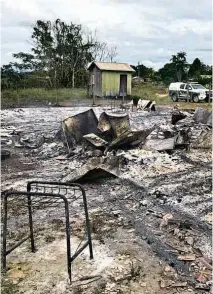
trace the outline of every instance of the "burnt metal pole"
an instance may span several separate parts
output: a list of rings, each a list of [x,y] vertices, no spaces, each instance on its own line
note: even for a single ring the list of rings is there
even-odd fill
[[[28,199],[28,213],[29,223],[30,233],[31,249],[32,252],[35,252],[35,246],[34,235],[33,226],[32,209],[32,200],[30,194],[27,197]],[[29,192],[30,193],[31,189],[31,187],[29,183],[27,185],[27,192]]]
[[[6,253],[7,245],[6,247],[7,230],[7,194],[5,195],[3,195],[3,211],[4,215],[3,222],[3,234],[2,238],[3,236],[2,245],[2,272],[5,273],[6,271]]]
[[[92,244],[91,231],[85,191],[81,185],[75,184],[69,184],[57,182],[32,181],[27,184],[27,192],[10,191],[6,191],[2,193],[3,205],[3,230],[2,253],[2,272],[6,272],[6,268],[7,256],[9,254],[28,239],[31,238],[32,242],[32,234],[33,230],[30,230],[30,234],[25,237],[17,243],[7,250],[7,245],[6,241],[7,237],[7,215],[8,211],[7,206],[8,203],[7,200],[10,195],[14,198],[26,196],[28,200],[28,210],[30,207],[30,213],[31,215],[32,197],[45,198],[47,197],[51,202],[53,198],[61,198],[64,203],[65,214],[66,222],[66,234],[67,256],[67,270],[70,283],[72,283],[72,262],[87,246],[89,247],[90,259],[93,259],[93,251]],[[60,191],[60,187],[57,188],[57,193],[56,195],[53,191],[53,188],[51,188],[52,192],[50,193],[46,193],[46,184],[48,189],[49,185],[68,186],[69,188],[73,187],[75,192],[75,187],[81,190],[83,198],[83,202],[85,214],[85,223],[88,241],[84,245],[77,250],[73,256],[71,254],[71,233],[69,211],[69,203],[67,197],[66,198],[68,188],[66,188],[66,194],[64,195],[58,194]],[[56,207],[54,204],[58,203],[58,199],[57,199],[52,202],[52,207]],[[35,192],[30,192],[32,184],[36,185],[34,186]],[[42,187],[45,191],[41,193],[37,191]],[[33,221],[33,219],[29,217],[29,223]],[[48,204],[47,207],[49,207],[49,200],[44,202]],[[35,204],[38,202],[36,200]]]
[[[34,237],[33,226],[32,211],[32,206],[31,197],[32,196],[28,195],[28,207],[29,221],[30,233],[31,247],[31,251],[34,252],[35,252],[35,246]]]
[[[72,282],[71,269],[71,246],[70,237],[71,233],[70,230],[69,213],[69,205],[67,200],[65,196],[63,198],[65,205],[65,209],[66,225],[66,234],[67,250],[67,265],[68,275],[70,283]]]
[[[82,189],[81,189],[83,197],[83,201],[85,213],[85,219],[87,232],[88,238],[89,251],[90,255],[90,259],[93,259],[94,258],[93,253],[92,241],[91,234],[91,229],[90,224],[88,211],[87,204],[86,195],[84,190]]]

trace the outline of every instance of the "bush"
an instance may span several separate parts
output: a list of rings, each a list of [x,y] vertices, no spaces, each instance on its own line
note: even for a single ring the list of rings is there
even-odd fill
[[[54,89],[34,88],[30,88],[28,89],[21,89],[13,90],[15,89],[6,90],[2,91],[1,100],[1,106],[4,107],[14,107],[19,105],[23,103],[35,102],[41,102],[47,104],[50,102],[53,103],[57,103],[70,100],[75,100],[82,99],[86,98],[87,90],[83,88],[66,88]]]

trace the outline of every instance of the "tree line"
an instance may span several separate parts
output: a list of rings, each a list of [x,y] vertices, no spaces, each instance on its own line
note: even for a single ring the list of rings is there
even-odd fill
[[[137,66],[131,65],[135,70],[135,74],[133,75],[143,78],[158,82],[162,82],[166,85],[168,85],[172,82],[178,82],[190,80],[196,81],[203,84],[207,84],[211,83],[212,77],[211,78],[212,72],[212,66],[207,65],[202,62],[199,58],[195,58],[191,64],[188,63],[186,57],[187,56],[186,52],[179,52],[175,55],[172,55],[169,63],[167,63],[161,68],[157,71],[155,71],[151,68],[147,67],[142,64]]]
[[[92,32],[82,27],[71,22],[66,23],[58,19],[52,22],[48,21],[38,20],[33,27],[30,40],[31,48],[31,53],[20,52],[13,54],[15,61],[1,67],[1,84],[2,90],[7,89],[40,87],[51,88],[86,87],[88,80],[87,65],[93,61],[103,61],[114,62],[118,54],[116,46],[110,46],[106,43],[98,40],[96,32]],[[135,75],[145,78],[150,78],[154,81],[168,83],[175,81],[180,81],[189,77],[195,78],[199,79],[202,75],[210,75],[213,67],[203,64],[197,57],[190,66],[186,60],[186,52],[180,52],[176,55],[173,55],[169,63],[165,64],[164,67],[156,71],[142,64],[137,66],[132,65],[136,72]]]

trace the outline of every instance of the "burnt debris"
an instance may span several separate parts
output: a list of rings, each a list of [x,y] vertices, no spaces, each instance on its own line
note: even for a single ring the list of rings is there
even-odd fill
[[[177,109],[173,110],[170,124],[163,125],[139,129],[136,130],[131,127],[129,114],[109,114],[105,112],[101,112],[99,120],[92,109],[65,119],[62,123],[62,130],[63,134],[60,137],[68,147],[70,149],[80,144],[83,145],[84,150],[89,150],[100,149],[106,156],[106,152],[122,148],[125,150],[135,148],[148,150],[165,151],[171,152],[173,150],[183,148],[190,151],[190,146],[202,145],[200,142],[204,142],[209,135],[209,131],[205,129],[210,127],[210,123],[209,123],[211,115],[208,111],[198,108],[195,112],[194,116],[186,112],[182,112]],[[199,143],[196,143],[198,136],[194,135],[196,128],[200,130],[201,139],[199,137]],[[153,104],[148,101],[142,101],[141,107],[144,108]]]

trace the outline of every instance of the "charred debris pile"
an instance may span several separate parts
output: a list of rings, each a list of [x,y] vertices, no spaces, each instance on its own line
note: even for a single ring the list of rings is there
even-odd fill
[[[116,156],[122,149],[124,152],[133,149],[141,149],[155,151],[163,151],[171,153],[176,149],[181,149],[190,150],[190,148],[210,148],[212,120],[212,114],[202,108],[197,108],[194,114],[187,112],[182,112],[177,109],[172,110],[171,120],[161,125],[156,125],[141,129],[137,129],[133,128],[130,122],[130,118],[128,114],[109,114],[105,112],[101,112],[99,120],[92,109],[80,113],[66,119],[62,123],[62,127],[59,136],[69,150],[69,157],[84,155],[96,157],[105,156],[110,154]]]
[[[210,257],[205,254],[209,251],[209,241],[211,232],[212,217],[209,197],[212,189],[210,175],[211,163],[207,162],[210,157],[199,150],[211,151],[212,135],[212,113],[202,108],[198,108],[194,111],[181,111],[177,109],[163,111],[139,112],[134,112],[115,114],[103,112],[96,116],[97,111],[91,109],[74,115],[63,120],[60,130],[56,133],[57,128],[47,129],[47,125],[42,127],[39,131],[39,137],[35,137],[35,132],[25,128],[22,133],[15,129],[3,128],[1,135],[3,148],[11,150],[9,147],[19,148],[26,156],[36,157],[40,162],[43,158],[46,167],[49,159],[49,171],[55,166],[57,171],[57,177],[61,176],[62,182],[85,182],[89,179],[93,180],[100,177],[117,177],[117,179],[105,179],[96,185],[94,201],[90,199],[90,205],[95,208],[102,203],[103,211],[109,215],[116,214],[115,222],[123,218],[125,227],[136,232],[141,239],[146,241],[159,256],[167,262],[164,275],[166,279],[161,282],[161,288],[195,288],[197,292],[189,293],[207,293],[199,291],[211,291],[211,280],[212,262]],[[186,162],[199,165],[191,168],[184,168],[179,158]],[[172,157],[167,166],[163,161],[163,156]],[[153,172],[149,167],[153,168],[154,164],[162,159]],[[2,157],[5,161],[9,153],[4,153]],[[102,195],[104,205],[101,201],[96,195]],[[66,173],[61,172],[62,167],[66,167]],[[140,177],[144,181],[140,186]],[[190,153],[197,155],[190,157]],[[47,174],[45,168],[43,174]]]
[[[148,103],[151,113],[141,115],[141,112],[129,112],[129,114],[119,113],[120,114],[102,112],[98,118],[93,109],[71,116],[62,121],[61,129],[55,134],[55,130],[51,133],[43,131],[37,135],[32,132],[19,132],[16,128],[2,127],[1,132],[1,144],[2,154],[1,159],[4,160],[9,157],[11,148],[22,149],[26,156],[32,155],[42,159],[56,158],[61,159],[65,158],[74,159],[103,158],[123,158],[124,162],[131,160],[140,163],[147,161],[144,158],[146,151],[162,152],[172,154],[178,149],[187,150],[194,148],[211,149],[211,143],[212,113],[202,108],[198,108],[192,113],[176,109],[167,111],[169,115],[162,114],[158,111],[154,111],[153,104]],[[144,124],[144,119],[149,123]],[[143,153],[143,159],[139,156]]]

